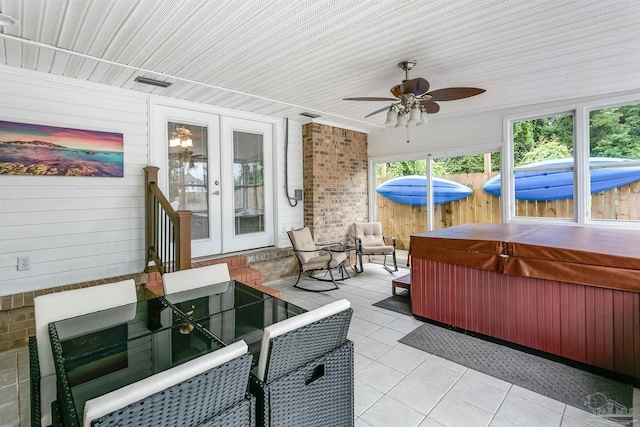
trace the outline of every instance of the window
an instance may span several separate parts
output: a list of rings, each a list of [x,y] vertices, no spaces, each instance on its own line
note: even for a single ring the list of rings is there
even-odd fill
[[[591,220],[640,220],[640,106],[638,102],[605,108],[584,105],[576,106],[574,111],[528,118],[508,120],[510,144],[509,169],[513,171],[507,186],[510,190],[508,205],[511,218],[523,218],[544,217],[564,221],[572,219],[580,223],[587,223]]]
[[[234,179],[235,234],[238,235],[265,231],[264,212],[265,203],[264,196],[264,165],[263,138],[262,134],[233,131],[233,145],[234,163],[233,167]]]
[[[488,153],[462,156],[437,158],[433,160],[432,167],[434,195],[433,222],[434,230],[469,223],[501,223],[501,201],[499,192],[495,194],[487,190],[486,185],[499,180],[500,162],[500,153]]]
[[[502,222],[501,201],[498,184],[498,194],[486,191],[485,186],[498,179],[501,165],[501,157],[499,152],[487,152],[478,154],[459,156],[400,161],[375,164],[376,179],[375,220],[382,223],[384,234],[396,236],[398,249],[408,250],[411,234],[423,232],[431,229],[435,230],[468,223],[498,223]],[[427,161],[431,161],[431,188],[433,188],[433,208],[429,208],[427,169]]]
[[[640,104],[633,104],[589,111],[589,147],[590,169],[590,218],[598,220],[640,220]]]
[[[574,150],[573,145],[574,135],[573,126],[574,118],[573,114],[561,114],[517,122],[513,123],[513,161],[515,176],[513,180],[515,200],[515,217],[537,217],[574,218]]]

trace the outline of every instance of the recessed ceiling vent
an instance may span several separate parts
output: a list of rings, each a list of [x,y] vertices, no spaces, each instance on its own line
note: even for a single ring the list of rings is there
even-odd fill
[[[307,112],[300,113],[301,116],[307,117],[313,119],[318,118],[321,116],[319,115]]]
[[[165,88],[171,86],[172,84],[173,83],[169,82],[148,78],[139,76],[134,79],[136,82]]]

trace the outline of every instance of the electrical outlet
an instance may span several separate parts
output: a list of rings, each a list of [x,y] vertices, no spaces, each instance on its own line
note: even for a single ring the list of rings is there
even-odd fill
[[[18,271],[30,270],[30,257],[28,256],[21,256],[19,257],[18,258],[18,263],[17,267]]]

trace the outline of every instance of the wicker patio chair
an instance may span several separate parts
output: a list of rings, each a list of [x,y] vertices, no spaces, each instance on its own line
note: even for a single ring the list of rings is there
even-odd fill
[[[87,401],[85,405],[83,427],[111,426],[128,427],[188,426],[193,427],[246,427],[255,426],[255,398],[246,393],[252,358],[245,341],[239,341],[221,349],[189,361],[94,399]]]
[[[250,379],[250,389],[257,399],[257,425],[265,427],[296,426],[314,427],[335,426],[354,426],[354,386],[353,343],[346,338],[353,310],[348,300],[341,300],[288,319],[265,328],[257,371]]]
[[[221,263],[208,266],[178,271],[169,273],[165,273],[162,277],[164,295],[169,295],[178,292],[190,290],[218,283],[227,282],[231,280],[227,263]]]
[[[363,272],[363,263],[362,259],[363,255],[384,255],[383,268],[392,273],[398,270],[396,256],[396,241],[395,237],[383,236],[382,225],[380,222],[371,222],[367,223],[353,223],[355,237],[356,253],[359,263],[359,272]],[[392,270],[386,265],[388,255],[392,255],[394,270]],[[391,245],[387,244],[390,239]]]
[[[135,284],[134,279],[120,282],[38,296],[34,300],[34,305],[36,329],[36,337],[29,337],[30,378],[31,422],[32,427],[59,425],[52,414],[58,412],[55,402],[57,393],[57,387],[55,370],[48,329],[49,323],[81,315],[126,305],[137,301]],[[118,322],[122,319],[105,319],[106,322]],[[56,407],[55,411],[52,406]]]
[[[315,244],[308,226],[300,229],[289,231],[287,234],[292,244],[293,250],[299,265],[299,275],[294,287],[307,291],[320,292],[339,289],[336,280],[345,280],[345,271],[344,264],[347,259],[347,255],[342,244],[336,243],[319,246]],[[321,281],[332,282],[334,287],[327,289],[309,289],[298,286],[301,276],[303,272],[308,272],[310,278]],[[330,279],[325,279],[313,275],[318,271],[323,271],[329,274]],[[335,279],[332,271],[337,269],[341,274],[341,278]],[[330,250],[333,246],[334,250]]]

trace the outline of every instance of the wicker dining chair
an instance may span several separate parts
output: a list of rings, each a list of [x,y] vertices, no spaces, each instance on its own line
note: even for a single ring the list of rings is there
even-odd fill
[[[227,263],[221,263],[212,265],[167,273],[162,276],[164,295],[169,295],[178,292],[187,291],[214,284],[230,281],[230,275]]]
[[[271,325],[264,330],[257,370],[250,378],[250,391],[256,396],[257,416],[257,425],[267,427],[301,426],[310,427],[339,426],[354,426],[354,362],[353,343],[346,338],[353,311],[348,300],[344,299]]]
[[[344,246],[339,243],[335,243],[323,245],[316,245],[311,235],[309,227],[305,227],[300,229],[287,232],[289,238],[292,244],[293,250],[299,265],[299,271],[298,278],[294,286],[295,287],[303,290],[315,292],[322,292],[336,289],[340,289],[336,282],[349,277],[348,274],[345,278],[345,269],[344,265],[347,259],[347,255]],[[308,273],[310,278],[321,281],[333,283],[334,287],[326,289],[311,289],[298,286],[301,276],[303,272]],[[315,276],[314,273],[319,271],[329,275],[330,279]],[[333,274],[333,270],[337,270],[341,273],[341,277],[336,279]]]
[[[52,407],[56,407],[57,386],[55,370],[48,329],[49,323],[107,309],[131,304],[137,301],[135,282],[131,280],[43,295],[34,298],[34,306],[36,330],[36,336],[29,337],[30,380],[31,422],[32,427],[41,427],[58,424],[55,420]],[[117,324],[121,319],[105,319],[112,324]]]
[[[83,427],[105,427],[109,426],[130,427],[186,426],[193,427],[255,427],[255,398],[246,392],[252,361],[252,355],[248,353],[247,343],[239,341],[228,346],[189,361],[129,385],[86,402],[84,413]]]

